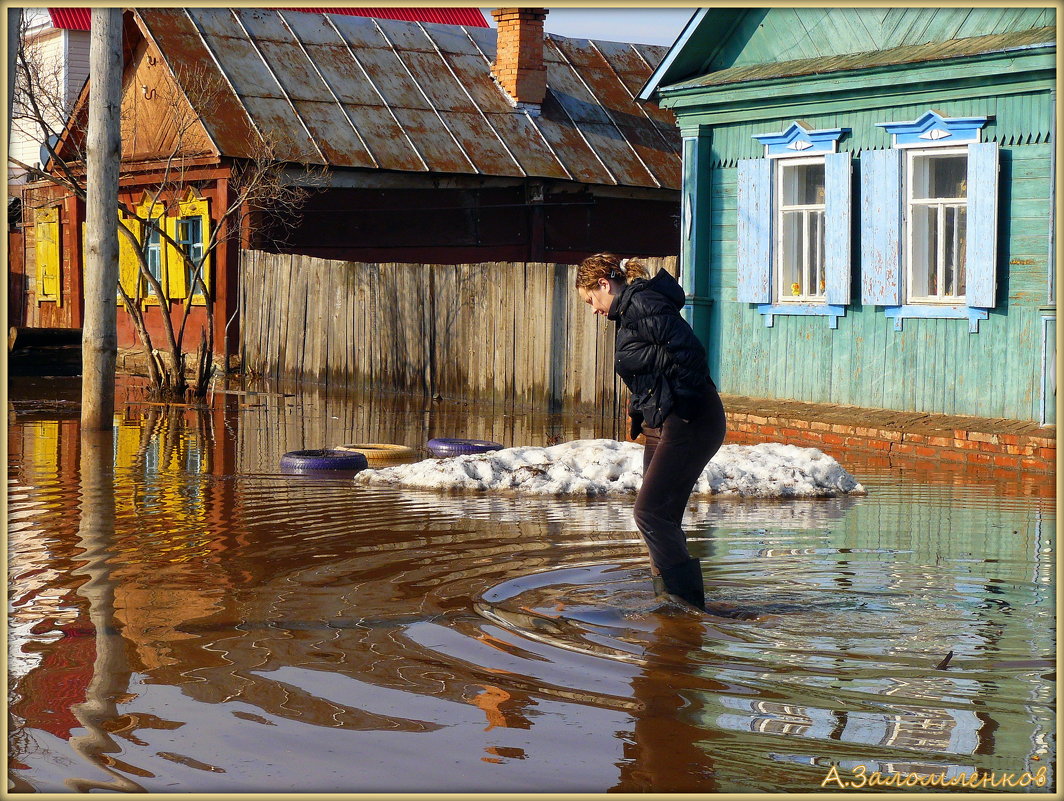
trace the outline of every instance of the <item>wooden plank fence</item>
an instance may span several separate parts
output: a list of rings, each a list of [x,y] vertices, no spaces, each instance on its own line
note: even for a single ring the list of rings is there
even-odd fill
[[[440,265],[332,261],[306,256],[246,250],[241,254],[240,279],[241,352],[245,373],[280,381],[344,389],[383,389],[443,398],[489,401],[496,406],[526,407],[544,410],[593,409],[606,416],[623,415],[624,387],[613,373],[613,324],[587,310],[573,288],[577,266],[551,263],[492,263]],[[660,267],[677,274],[676,257],[645,259],[652,275]]]

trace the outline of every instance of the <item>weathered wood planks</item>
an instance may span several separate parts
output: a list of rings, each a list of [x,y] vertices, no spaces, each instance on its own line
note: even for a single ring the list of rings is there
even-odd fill
[[[310,257],[244,251],[241,260],[241,349],[247,374],[341,389],[372,388],[489,402],[501,413],[516,406],[545,410],[582,407],[605,419],[623,417],[623,385],[613,374],[613,325],[592,314],[574,291],[575,265],[547,263],[494,263],[454,265],[380,264],[329,261]],[[662,268],[677,274],[676,258],[646,259],[651,274]]]

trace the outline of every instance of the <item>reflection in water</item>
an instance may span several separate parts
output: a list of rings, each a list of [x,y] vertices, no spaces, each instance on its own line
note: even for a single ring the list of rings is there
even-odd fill
[[[688,509],[692,553],[702,560],[710,600],[748,612],[750,619],[697,617],[654,600],[629,498],[584,500],[452,495],[352,486],[347,477],[281,475],[282,453],[361,440],[420,446],[432,436],[466,436],[517,445],[612,434],[604,420],[491,412],[394,398],[219,394],[208,409],[148,405],[131,388],[111,438],[82,440],[73,410],[15,395],[9,429],[10,787],[13,791],[126,790],[153,792],[719,792],[817,789],[831,763],[921,774],[1033,770],[1054,760],[1053,484],[953,472],[909,474],[907,467],[846,463],[870,491],[868,497],[778,502],[702,499]],[[955,652],[947,670],[935,669],[948,651]]]
[[[86,733],[69,738],[68,746],[88,762],[96,764],[113,777],[111,781],[87,780],[76,777],[66,779],[65,784],[73,790],[85,792],[97,789],[136,792],[144,789],[118,770],[125,766],[109,755],[122,753],[122,749],[102,726],[117,717],[116,699],[122,695],[128,685],[129,669],[125,653],[126,643],[117,630],[115,615],[115,583],[108,563],[111,556],[110,545],[114,535],[115,507],[113,432],[87,431],[81,433],[80,472],[81,486],[80,522],[78,533],[82,564],[71,572],[89,577],[76,591],[86,601],[95,649],[91,678],[85,690],[85,700],[70,709]]]

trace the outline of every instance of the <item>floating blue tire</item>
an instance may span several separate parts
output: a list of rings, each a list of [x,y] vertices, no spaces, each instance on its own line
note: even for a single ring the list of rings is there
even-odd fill
[[[351,451],[343,451],[332,449],[317,449],[296,451],[285,453],[281,460],[281,469],[285,472],[300,472],[324,470],[341,470],[356,471],[364,469],[368,466],[368,460],[364,454]]]
[[[501,450],[503,445],[496,442],[466,439],[444,438],[433,438],[427,444],[428,451],[436,458],[442,458]]]

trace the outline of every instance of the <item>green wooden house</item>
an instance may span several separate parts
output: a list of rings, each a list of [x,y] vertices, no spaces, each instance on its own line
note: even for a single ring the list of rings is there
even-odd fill
[[[793,8],[705,8],[697,11],[638,96],[674,111],[683,138],[682,275],[688,295],[687,315],[710,350],[712,372],[724,392],[738,395],[1055,423],[1055,10],[1051,8]]]

